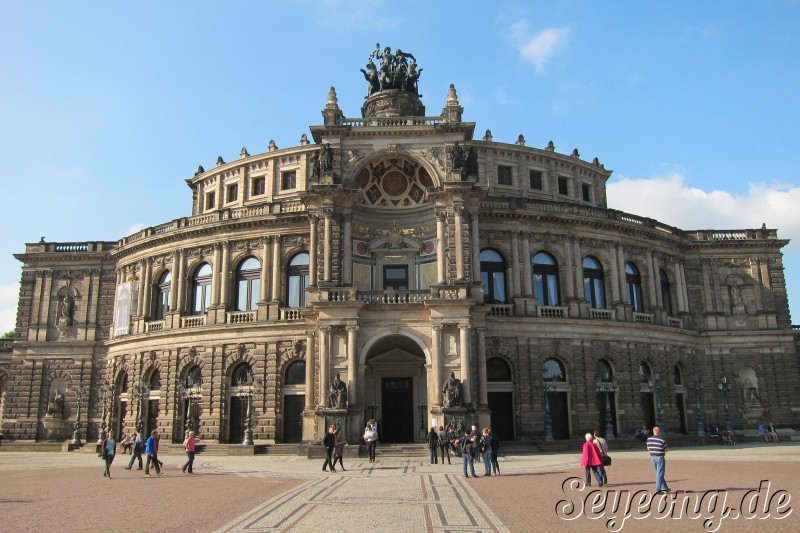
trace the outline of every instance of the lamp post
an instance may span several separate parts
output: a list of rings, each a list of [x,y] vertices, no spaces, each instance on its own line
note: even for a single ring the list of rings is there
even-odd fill
[[[550,404],[549,399],[550,393],[555,392],[556,388],[556,382],[557,376],[555,375],[550,376],[546,370],[543,373],[543,387],[545,403],[544,425],[545,431],[545,442],[554,442],[552,430],[552,419],[550,409]]]
[[[133,388],[134,400],[136,401],[138,410],[136,427],[137,431],[141,433],[144,428],[144,418],[145,406],[147,399],[149,396],[149,385],[143,380],[134,385]]]
[[[189,431],[195,431],[194,424],[195,422],[192,409],[193,405],[193,401],[197,396],[198,400],[194,402],[196,404],[202,393],[202,378],[199,378],[193,381],[187,376],[185,387],[183,384],[179,384],[178,389],[179,395],[186,401],[185,430],[184,438],[188,438]]]
[[[660,375],[657,373],[648,378],[648,384],[654,396],[655,402],[656,417],[655,418],[655,425],[661,427],[663,422],[663,412],[660,397],[660,391],[662,383]]]
[[[718,384],[718,389],[723,393],[725,402],[725,420],[726,430],[730,435],[732,432],[732,424],[730,412],[729,395],[732,388],[732,383],[728,381],[726,376],[723,376],[721,380]]]
[[[247,398],[247,407],[244,437],[242,443],[244,445],[254,445],[252,427],[253,423],[252,416],[252,401],[254,393],[254,388],[257,384],[251,371],[248,371],[246,376],[238,379],[239,394],[240,398]]]
[[[84,391],[84,386],[78,386],[76,390],[77,408],[76,415],[76,419],[73,425],[73,431],[71,443],[76,446],[80,446],[82,443],[80,437],[80,425],[81,407]]]
[[[701,398],[704,387],[701,375],[695,375],[693,380],[696,397],[696,408],[697,430],[697,435],[701,437],[705,436],[706,432],[703,418]]]
[[[104,381],[99,388],[100,394],[100,399],[102,407],[102,415],[100,429],[98,436],[97,444],[101,446],[106,435],[106,426],[107,403],[111,392],[113,392],[113,386],[106,381]]]
[[[606,403],[605,408],[605,436],[607,440],[611,440],[615,438],[614,428],[610,402],[610,394],[616,391],[616,383],[609,381],[598,381],[597,386],[597,391],[605,394]]]
[[[426,404],[420,401],[418,404],[419,418],[419,426],[420,436],[424,439],[426,432],[427,432],[425,416],[425,410],[427,406]]]

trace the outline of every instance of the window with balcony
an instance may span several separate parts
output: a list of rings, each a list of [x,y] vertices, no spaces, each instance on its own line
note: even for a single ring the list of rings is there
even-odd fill
[[[590,308],[601,309],[605,309],[604,286],[604,274],[601,266],[598,260],[588,255],[583,261],[584,295],[588,302]]]
[[[537,305],[544,306],[556,306],[560,304],[558,277],[558,266],[553,256],[546,252],[539,252],[533,256],[532,272],[533,280],[534,295],[537,301]]]
[[[507,303],[506,284],[506,265],[504,259],[497,251],[490,249],[482,250],[480,255],[481,279],[483,285],[484,303]]]
[[[306,306],[306,294],[305,290],[309,284],[309,254],[306,252],[296,254],[290,261],[288,266],[287,301],[287,305],[291,308],[298,308]]]
[[[156,294],[155,303],[155,314],[154,319],[158,320],[162,320],[165,318],[165,314],[170,310],[171,300],[171,295],[172,277],[170,272],[168,270],[162,274],[158,283],[155,289]]]
[[[384,290],[407,290],[409,287],[408,272],[408,267],[405,265],[385,265],[383,268]]]
[[[237,311],[244,311],[255,310],[260,297],[260,288],[261,264],[255,257],[249,257],[242,262],[239,266],[236,273],[237,284],[236,287],[237,295],[236,293]]]
[[[212,267],[204,262],[195,272],[192,281],[192,293],[193,297],[191,310],[192,314],[198,315],[205,314],[211,304],[212,274]]]
[[[625,268],[626,278],[626,284],[629,302],[632,307],[633,312],[642,312],[643,307],[642,300],[642,294],[641,277],[637,268],[631,263],[627,263]]]

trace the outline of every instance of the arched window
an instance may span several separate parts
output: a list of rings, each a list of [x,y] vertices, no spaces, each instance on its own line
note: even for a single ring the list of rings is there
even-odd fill
[[[665,272],[662,269],[660,272],[660,287],[662,298],[663,305],[664,309],[668,316],[673,316],[673,312],[671,296],[671,290],[669,280]]]
[[[605,308],[604,289],[604,277],[602,267],[598,261],[593,257],[587,256],[583,261],[584,292],[590,308],[602,309]]]
[[[631,304],[633,312],[642,312],[642,298],[641,277],[637,268],[630,262],[626,264],[625,272],[626,274],[626,284],[628,293],[629,303]]]
[[[508,382],[512,381],[511,369],[507,363],[502,359],[498,357],[494,357],[487,360],[486,365],[486,370],[487,382]]]
[[[481,251],[480,256],[481,280],[483,285],[484,299],[484,303],[506,303],[506,291],[505,274],[506,266],[503,258],[497,251],[490,249]]]
[[[613,369],[607,361],[601,359],[597,362],[596,371],[597,375],[597,379],[602,382],[613,382]]]
[[[202,375],[201,370],[199,366],[194,366],[186,375],[186,385],[189,387],[202,382]]]
[[[295,361],[289,365],[285,372],[285,385],[303,385],[306,381],[305,374],[306,366],[305,361]]]
[[[237,366],[231,376],[231,387],[237,387],[243,385],[248,385],[252,383],[253,377],[252,368],[249,363],[242,363],[238,366]]]
[[[162,275],[156,287],[156,294],[155,303],[156,307],[155,312],[155,319],[159,320],[163,320],[165,316],[165,313],[169,311],[171,302],[171,289],[172,281],[170,272],[166,271]]]
[[[677,385],[683,385],[683,377],[682,372],[678,364],[674,366],[674,371],[673,375],[674,379],[674,384]]]
[[[154,369],[151,374],[149,380],[149,389],[152,391],[161,390],[161,383],[160,372],[158,369]]]
[[[237,305],[236,310],[243,311],[255,310],[260,297],[260,285],[261,265],[259,261],[253,257],[249,257],[240,264],[237,270],[237,284],[236,289],[237,293],[236,298]]]
[[[289,263],[288,272],[288,292],[287,305],[291,308],[306,307],[306,295],[305,290],[309,284],[309,254],[305,251],[294,256]]]
[[[640,361],[639,372],[641,379],[641,383],[649,383],[652,377],[652,370],[649,364],[644,361]]]
[[[558,266],[553,256],[546,252],[539,252],[533,256],[532,260],[533,264],[532,270],[534,294],[537,301],[537,305],[544,306],[555,306],[560,304],[558,280]]]
[[[556,359],[550,358],[545,361],[543,367],[543,376],[546,381],[565,382],[566,380],[566,375],[565,370],[561,362]]]
[[[192,310],[192,314],[205,314],[208,308],[211,304],[212,270],[211,266],[204,262],[196,271],[193,280],[193,286],[192,291],[193,295]]]

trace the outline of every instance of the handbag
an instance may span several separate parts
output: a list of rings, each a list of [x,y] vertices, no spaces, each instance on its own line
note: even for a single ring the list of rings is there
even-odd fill
[[[612,458],[609,456],[611,455],[604,455],[603,460],[603,465],[606,466],[610,466],[612,463]]]

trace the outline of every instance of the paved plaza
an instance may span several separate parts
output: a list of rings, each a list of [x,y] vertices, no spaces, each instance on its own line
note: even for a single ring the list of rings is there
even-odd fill
[[[646,452],[638,450],[612,451],[614,463],[608,470],[609,484],[601,489],[571,484],[570,478],[583,479],[583,469],[579,467],[579,452],[500,456],[501,477],[464,479],[460,459],[453,458],[453,465],[429,465],[425,457],[379,459],[376,463],[355,459],[345,460],[346,472],[321,473],[322,461],[293,457],[269,457],[197,456],[194,476],[181,473],[182,455],[164,455],[164,476],[145,477],[141,471],[127,471],[122,456],[112,465],[112,480],[102,477],[102,461],[91,453],[0,453],[0,532],[56,531],[60,533],[105,530],[120,533],[129,531],[256,532],[279,531],[437,531],[599,531],[757,531],[800,531],[800,512],[793,510],[800,500],[800,443],[675,449],[668,454],[667,481],[672,492],[664,501],[674,504],[660,515],[653,499],[649,511],[637,513],[636,497],[652,498],[654,476]],[[698,518],[678,517],[684,491],[694,491],[700,504]],[[743,498],[754,503],[753,519],[738,516]],[[592,503],[606,510],[590,518]],[[483,475],[483,464],[477,463],[476,473]],[[723,506],[733,509],[724,517]]]

